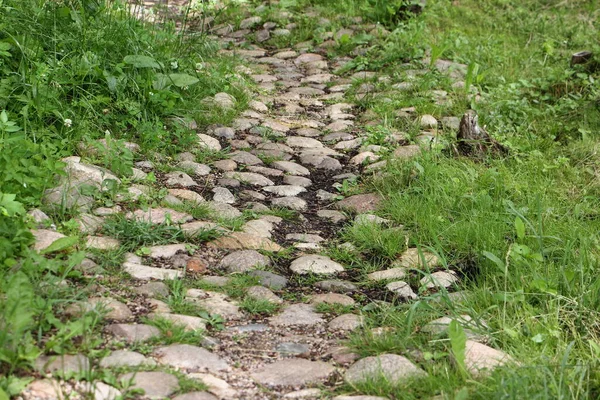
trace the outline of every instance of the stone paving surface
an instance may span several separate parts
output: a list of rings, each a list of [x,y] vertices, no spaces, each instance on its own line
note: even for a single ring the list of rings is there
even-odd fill
[[[187,234],[217,230],[222,235],[193,250],[185,243],[153,247],[143,256],[129,254],[121,269],[132,278],[132,296],[121,293],[117,298],[97,296],[67,308],[69,316],[103,307],[107,321],[106,334],[113,340],[123,343],[126,349],[111,351],[95,365],[83,354],[54,359],[42,355],[36,364],[44,372],[136,366],[139,372],[120,376],[153,398],[170,397],[180,389],[175,370],[205,384],[208,389],[177,395],[176,400],[318,398],[344,381],[352,384],[382,376],[392,382],[426,375],[426,372],[401,355],[390,354],[364,358],[344,350],[343,341],[351,331],[362,329],[363,319],[354,308],[363,282],[346,271],[348,266],[331,258],[324,250],[330,245],[352,247],[338,242],[337,233],[345,223],[373,224],[396,229],[389,220],[375,215],[384,200],[377,192],[340,197],[341,182],[357,180],[386,154],[405,160],[425,150],[398,137],[386,146],[366,145],[363,113],[343,96],[354,79],[382,79],[376,71],[365,71],[346,77],[337,74],[338,66],[350,60],[327,60],[326,49],[297,46],[292,49],[261,48],[247,41],[254,34],[261,38],[288,34],[292,26],[284,28],[253,15],[240,22],[240,32],[223,25],[212,28],[216,39],[229,47],[221,53],[243,57],[260,92],[253,93],[249,108],[229,126],[218,126],[198,134],[197,149],[179,155],[173,167],[182,169],[164,175],[163,183],[174,205],[184,200],[205,206],[214,214],[224,219],[238,218],[247,207],[258,214],[234,232],[229,226],[164,207],[124,211],[121,206],[91,210],[92,199],[70,197],[73,188],[84,183],[100,186],[104,180],[118,178],[76,156],[67,160],[69,178],[46,194],[47,203],[63,198],[98,217],[86,222],[86,228],[113,214],[124,214],[127,218],[155,223],[180,223]],[[363,281],[383,282],[382,294],[398,301],[415,301],[424,290],[445,288],[451,292],[460,286],[460,279],[453,271],[445,271],[437,255],[410,248],[386,269],[372,272]],[[188,276],[219,288],[241,273],[255,277],[261,285],[248,288],[243,297],[276,305],[279,311],[267,318],[250,316],[240,308],[240,299],[233,299],[221,292],[190,289],[185,299],[223,318],[224,330],[213,329],[205,318],[171,311],[164,301],[172,292],[161,280]],[[187,331],[208,330],[203,344],[158,344],[143,354],[127,348],[160,337],[159,329],[142,323],[142,317],[167,320],[183,326]],[[505,353],[469,340],[466,360],[468,370],[479,375],[511,360]],[[64,381],[35,380],[22,395],[26,398],[58,398]],[[195,163],[194,151],[201,149],[222,150],[226,145],[234,149],[227,158],[208,165]],[[63,235],[51,230],[35,230],[36,250],[44,250]],[[111,237],[89,236],[86,246],[96,249],[119,249],[120,243]],[[435,134],[439,122],[428,114],[416,119],[427,135]],[[288,286],[290,278],[315,275],[321,280],[300,289]],[[294,222],[263,213],[275,207],[295,211],[298,217]],[[232,108],[236,100],[223,92],[207,100],[222,108]],[[102,386],[95,398],[114,399],[116,389]],[[149,188],[136,183],[129,188],[134,198],[148,194]],[[318,311],[322,307],[350,307],[350,311],[334,315]],[[440,320],[426,329],[433,334],[441,333],[450,320]],[[151,161],[139,161],[140,173],[156,172]],[[307,301],[290,300],[292,291],[309,294]],[[414,269],[432,271],[416,284]],[[366,24],[335,35],[351,34],[372,28]],[[291,249],[288,262],[272,256],[287,249]],[[339,396],[334,399],[384,399],[371,396]],[[401,111],[416,118],[412,109]],[[156,365],[173,369],[156,370]],[[373,90],[367,81],[364,90]]]

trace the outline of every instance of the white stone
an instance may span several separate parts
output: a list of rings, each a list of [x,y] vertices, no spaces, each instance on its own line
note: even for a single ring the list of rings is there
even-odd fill
[[[345,271],[342,265],[332,260],[328,257],[319,255],[306,255],[298,258],[291,263],[290,268],[294,273],[303,274],[307,274],[311,273],[318,274],[332,274]]]
[[[203,148],[214,151],[219,151],[223,148],[217,139],[212,137],[205,134],[198,134],[198,145],[202,148]]]
[[[301,186],[287,185],[280,185],[276,186],[269,186],[263,187],[263,190],[267,192],[272,193],[278,196],[285,196],[283,197],[291,196],[295,196],[301,193],[306,192],[305,188]]]

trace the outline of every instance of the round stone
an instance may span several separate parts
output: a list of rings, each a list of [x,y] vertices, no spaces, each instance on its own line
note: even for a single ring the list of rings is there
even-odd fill
[[[287,286],[288,279],[283,276],[278,275],[268,271],[254,270],[249,273],[250,276],[258,277],[259,284],[264,285],[262,286],[268,287],[274,290],[280,290]]]
[[[421,127],[426,128],[437,128],[438,122],[436,118],[431,115],[427,114],[425,114],[419,118],[419,123]]]
[[[291,197],[282,197],[274,199],[271,202],[272,205],[278,207],[287,208],[298,211],[302,211],[306,210],[307,206],[307,202],[301,198],[295,197]]]
[[[283,300],[276,295],[269,289],[263,286],[253,286],[248,288],[246,292],[246,296],[258,300],[262,300],[270,302],[270,303],[279,304],[283,303]]]
[[[381,196],[373,193],[363,194],[351,196],[337,203],[338,208],[359,213],[367,213],[376,210],[380,204],[382,200]]]
[[[413,291],[408,283],[401,281],[393,282],[386,285],[387,289],[399,297],[405,299],[416,299],[417,295]]]
[[[394,261],[393,266],[400,266],[406,268],[414,268],[418,269],[427,268],[433,268],[439,266],[441,263],[439,257],[432,253],[425,250],[414,248],[410,248],[401,254],[398,260]]]
[[[358,328],[362,325],[362,319],[360,316],[353,314],[344,314],[335,318],[328,323],[328,328],[331,330],[340,330],[349,331],[354,330]]]
[[[269,266],[271,263],[269,259],[255,250],[243,250],[239,251],[236,251],[224,257],[219,264],[222,267],[226,268],[228,272],[243,272],[255,269],[262,266]]]
[[[428,289],[435,288],[448,288],[456,284],[459,280],[455,273],[452,271],[437,271],[428,276],[421,279],[420,283]]]
[[[232,128],[228,127],[218,127],[213,131],[215,136],[221,137],[223,138],[230,139],[234,138],[235,134],[235,132]]]
[[[237,164],[235,161],[231,160],[218,160],[213,163],[214,166],[218,169],[222,171],[233,171],[237,168]]]
[[[214,193],[213,197],[213,201],[219,203],[231,204],[235,203],[235,198],[233,194],[227,189],[222,187],[216,187],[212,189],[212,191]]]
[[[467,339],[465,353],[465,365],[467,370],[475,377],[482,377],[487,375],[496,368],[509,363],[513,362],[512,358],[506,353],[477,342]]]

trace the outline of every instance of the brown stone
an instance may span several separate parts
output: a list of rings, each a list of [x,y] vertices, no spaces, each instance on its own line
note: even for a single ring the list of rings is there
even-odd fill
[[[366,194],[362,194],[351,196],[338,202],[337,205],[338,208],[358,213],[364,213],[374,211],[378,208],[381,203],[382,199],[380,195],[373,193]]]
[[[208,265],[207,261],[199,257],[193,257],[188,260],[186,267],[186,271],[189,273],[196,274],[205,274],[208,270]]]
[[[227,236],[224,236],[212,241],[207,244],[208,247],[224,249],[248,249],[272,251],[277,252],[283,249],[276,243],[268,239],[242,232],[235,232]]]

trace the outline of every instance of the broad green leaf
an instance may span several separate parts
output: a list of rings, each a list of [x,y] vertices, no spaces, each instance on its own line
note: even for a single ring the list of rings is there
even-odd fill
[[[600,345],[592,340],[590,339],[589,338],[588,342],[593,353],[593,356],[596,358],[600,357]]]
[[[454,400],[468,400],[469,396],[469,392],[467,387],[462,387],[455,395]]]
[[[521,240],[523,240],[525,236],[525,227],[524,223],[520,217],[516,217],[515,220],[515,227],[518,239]]]
[[[181,73],[172,73],[174,74],[169,74],[169,77],[173,84],[178,87],[182,88],[183,87],[187,87],[195,84],[199,82],[199,79],[190,75]]]
[[[156,69],[161,68],[161,65],[153,58],[149,56],[143,55],[129,55],[124,57],[124,63],[131,65],[137,68],[151,68]]]
[[[45,249],[40,252],[42,254],[46,254],[61,251],[73,246],[77,243],[79,239],[73,235],[68,237],[64,237],[59,239],[55,241],[49,246]]]
[[[504,274],[506,273],[505,263],[499,258],[495,255],[494,254],[487,251],[483,251],[482,254],[496,265],[500,271]]]
[[[451,344],[451,348],[454,360],[459,370],[463,376],[466,375],[465,357],[466,345],[467,338],[465,333],[462,327],[456,320],[452,320],[450,324],[449,323],[448,334]]]
[[[20,378],[15,376],[9,376],[8,379],[7,391],[9,396],[16,396],[20,394],[27,386],[30,383],[35,379],[28,377],[24,378]],[[37,352],[37,353],[39,357],[39,352]],[[0,397],[1,399],[1,394]]]
[[[505,333],[510,337],[513,339],[516,339],[519,335],[519,333],[515,330],[511,328],[503,328],[504,333]]]
[[[104,71],[103,73],[106,80],[109,91],[114,92],[116,92],[117,88],[118,81],[116,77],[108,72],[109,71]]]
[[[4,214],[10,217],[17,215],[21,215],[25,213],[25,209],[21,203],[15,200],[16,196],[15,194],[4,194],[0,193],[0,214]]]
[[[153,89],[156,90],[160,90],[164,89],[169,86],[170,82],[169,78],[167,75],[163,74],[156,74],[155,78],[153,82]]]
[[[1,388],[0,389],[0,400],[10,400],[9,397],[5,391]]]
[[[537,334],[530,339],[535,343],[543,343],[544,339],[544,336],[541,334],[539,333]]]

